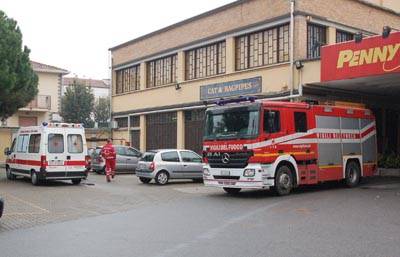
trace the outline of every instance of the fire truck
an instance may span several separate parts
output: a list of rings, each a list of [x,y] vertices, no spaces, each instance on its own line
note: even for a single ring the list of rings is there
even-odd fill
[[[242,189],[274,189],[278,195],[286,195],[298,186],[315,184],[327,181],[336,181],[343,180],[348,187],[356,187],[362,177],[372,176],[377,168],[377,153],[375,117],[369,109],[342,106],[318,105],[301,102],[285,102],[258,100],[249,97],[244,99],[219,101],[217,105],[206,110],[206,122],[203,147],[204,166],[203,177],[206,186],[223,188],[228,194],[236,194]]]

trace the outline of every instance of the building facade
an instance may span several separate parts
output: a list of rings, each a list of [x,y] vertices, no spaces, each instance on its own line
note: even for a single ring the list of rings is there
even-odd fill
[[[384,26],[395,28],[400,22],[399,9],[395,2],[392,8],[381,1],[334,0],[330,1],[314,0],[240,0],[114,47],[110,49],[112,56],[112,106],[113,118],[118,126],[113,132],[113,138],[130,143],[143,151],[156,148],[186,148],[200,152],[203,130],[205,108],[218,98],[235,97],[241,95],[255,95],[260,98],[303,99],[301,86],[320,82],[321,71],[320,64],[320,47],[355,39],[355,35],[369,36],[381,34]],[[293,21],[293,33],[291,33],[291,21]],[[331,100],[325,97],[324,101]]]

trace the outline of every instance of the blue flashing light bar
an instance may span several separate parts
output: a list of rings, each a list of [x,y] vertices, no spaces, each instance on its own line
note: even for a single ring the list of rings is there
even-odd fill
[[[251,96],[240,96],[240,97],[233,99],[221,99],[215,102],[218,106],[222,106],[231,103],[236,103],[249,101],[250,102],[255,102],[256,98],[257,97]]]

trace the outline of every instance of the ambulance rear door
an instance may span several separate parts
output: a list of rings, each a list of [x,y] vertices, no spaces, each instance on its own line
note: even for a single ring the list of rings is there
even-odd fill
[[[67,151],[65,129],[61,128],[47,128],[45,135],[45,140],[46,158],[48,163],[47,170],[49,172],[54,172],[58,173],[53,177],[65,177],[65,173],[66,169],[65,167],[65,163],[67,159]]]
[[[84,171],[86,168],[86,164],[85,157],[87,153],[87,149],[85,137],[83,128],[71,128],[66,130],[66,143],[67,141],[66,154],[67,161],[66,164],[66,172],[77,171]]]

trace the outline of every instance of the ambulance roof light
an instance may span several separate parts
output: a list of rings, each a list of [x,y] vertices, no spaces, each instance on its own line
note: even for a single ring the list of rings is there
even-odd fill
[[[363,39],[363,34],[362,32],[358,32],[354,35],[354,39],[356,43],[360,43]]]
[[[226,104],[232,103],[247,102],[245,101],[255,102],[256,98],[257,97],[251,96],[239,96],[238,98],[232,99],[221,99],[216,102],[217,105],[222,106]]]
[[[382,38],[385,38],[389,37],[390,34],[392,29],[390,26],[384,26],[382,32]]]

